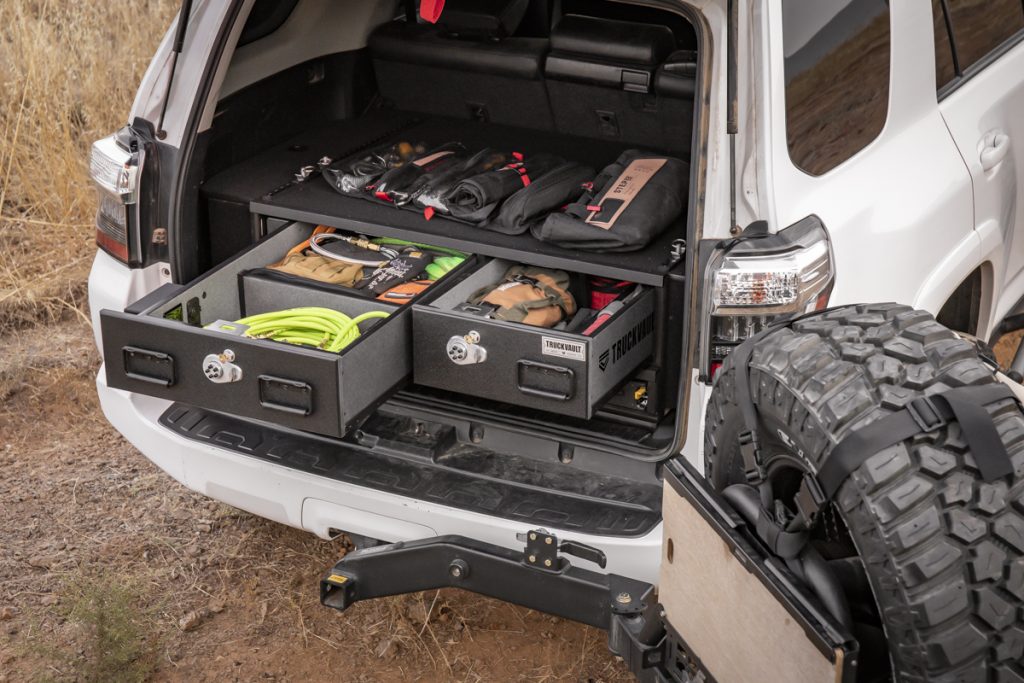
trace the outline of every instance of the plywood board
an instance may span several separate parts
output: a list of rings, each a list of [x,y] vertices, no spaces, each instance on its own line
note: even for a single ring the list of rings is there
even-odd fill
[[[663,511],[665,536],[663,546],[659,596],[669,622],[719,683],[835,683],[841,680],[841,658],[835,665],[810,641],[801,627],[763,584],[736,559],[727,544],[692,505],[666,482]]]

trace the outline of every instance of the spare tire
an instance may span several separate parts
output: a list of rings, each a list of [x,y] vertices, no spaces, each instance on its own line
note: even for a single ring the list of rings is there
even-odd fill
[[[906,440],[870,456],[849,477],[813,527],[811,542],[831,564],[855,564],[870,586],[849,595],[862,639],[861,680],[878,680],[869,674],[872,658],[892,667],[880,675],[900,681],[976,681],[990,683],[1024,683],[1024,418],[1017,403],[1010,398],[986,406],[1012,461],[1014,474],[995,481],[984,482],[956,421]],[[788,326],[779,326],[755,341],[749,360],[750,391],[757,410],[761,449],[773,504],[793,509],[793,494],[805,472],[814,472],[824,456],[845,436],[902,408],[909,400],[959,387],[999,381],[974,346],[920,311],[894,304],[848,306],[803,318]],[[737,367],[727,358],[716,378],[706,415],[705,462],[709,481],[719,490],[745,481],[739,438],[746,429],[737,401]],[[870,653],[872,620],[880,630],[881,652]]]

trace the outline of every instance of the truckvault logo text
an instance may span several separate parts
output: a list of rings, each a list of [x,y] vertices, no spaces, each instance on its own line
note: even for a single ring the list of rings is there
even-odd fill
[[[599,356],[599,367],[604,372],[609,364],[614,365],[636,347],[654,331],[654,314],[652,313],[631,328]]]

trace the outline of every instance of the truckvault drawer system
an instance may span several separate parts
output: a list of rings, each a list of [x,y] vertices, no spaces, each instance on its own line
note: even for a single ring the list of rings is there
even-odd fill
[[[652,353],[654,335],[654,311],[652,291],[641,289],[634,300],[591,335],[486,318],[455,309],[476,291],[499,280],[512,263],[497,259],[487,262],[474,273],[429,302],[413,305],[414,375],[416,383],[480,397],[586,419],[591,417],[597,404]]]

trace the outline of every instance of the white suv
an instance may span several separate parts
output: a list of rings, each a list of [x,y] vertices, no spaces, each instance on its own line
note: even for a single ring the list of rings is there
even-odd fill
[[[1024,87],[1024,5],[1018,0],[561,0],[497,0],[493,3],[379,0],[194,0],[167,34],[143,80],[125,128],[93,146],[92,174],[100,190],[96,257],[88,286],[94,327],[105,362],[96,382],[105,415],[144,455],[186,486],[252,513],[329,538],[344,531],[360,546],[446,537],[492,548],[521,549],[523,531],[562,540],[562,552],[595,561],[624,581],[665,583],[665,562],[686,548],[662,507],[664,482],[711,467],[710,489],[765,482],[774,468],[738,458],[752,431],[737,408],[751,395],[769,444],[812,478],[823,448],[916,398],[994,379],[972,346],[941,326],[983,339],[1013,328],[1024,292]],[[916,445],[900,479],[866,486],[871,460],[854,476],[884,542],[871,550],[845,492],[830,507],[827,561],[855,562],[873,590],[864,597],[839,580],[853,613],[825,609],[846,629],[847,662],[829,659],[846,679],[1024,681],[1024,507],[1021,447],[1008,426],[1000,431],[1015,468],[996,482],[945,440],[949,417],[931,424],[933,449],[957,451],[949,467],[930,466]],[[686,190],[660,198],[677,208],[644,242],[619,251],[545,240],[540,232],[511,234],[338,192],[324,177],[338,164],[398,142],[502,150],[520,161],[550,153],[597,171],[631,149],[687,170]],[[327,288],[263,274],[318,227],[465,256],[461,265],[407,304],[387,304],[387,318],[339,353],[238,335],[236,321],[255,312],[314,305],[360,314],[373,306]],[[459,302],[514,263],[569,274],[579,309],[593,308],[598,283],[629,284],[628,302],[589,333],[565,325],[547,330],[489,318]],[[763,506],[782,514],[796,490],[777,481]],[[788,402],[777,424],[767,420],[770,382]],[[862,661],[888,638],[890,655],[856,672],[857,641]],[[473,589],[533,605],[531,595],[479,585]],[[738,367],[734,349],[761,331],[757,344]],[[840,394],[857,407],[844,422],[831,399]],[[773,321],[830,309],[789,327],[767,328]],[[817,432],[794,419],[797,404],[820,425]],[[715,673],[713,646],[705,646],[703,671]],[[396,579],[383,593],[425,587]],[[898,300],[911,308],[843,305]],[[905,537],[922,524],[932,530],[917,543]],[[443,580],[465,579],[461,564]],[[549,610],[583,619],[566,605]]]

